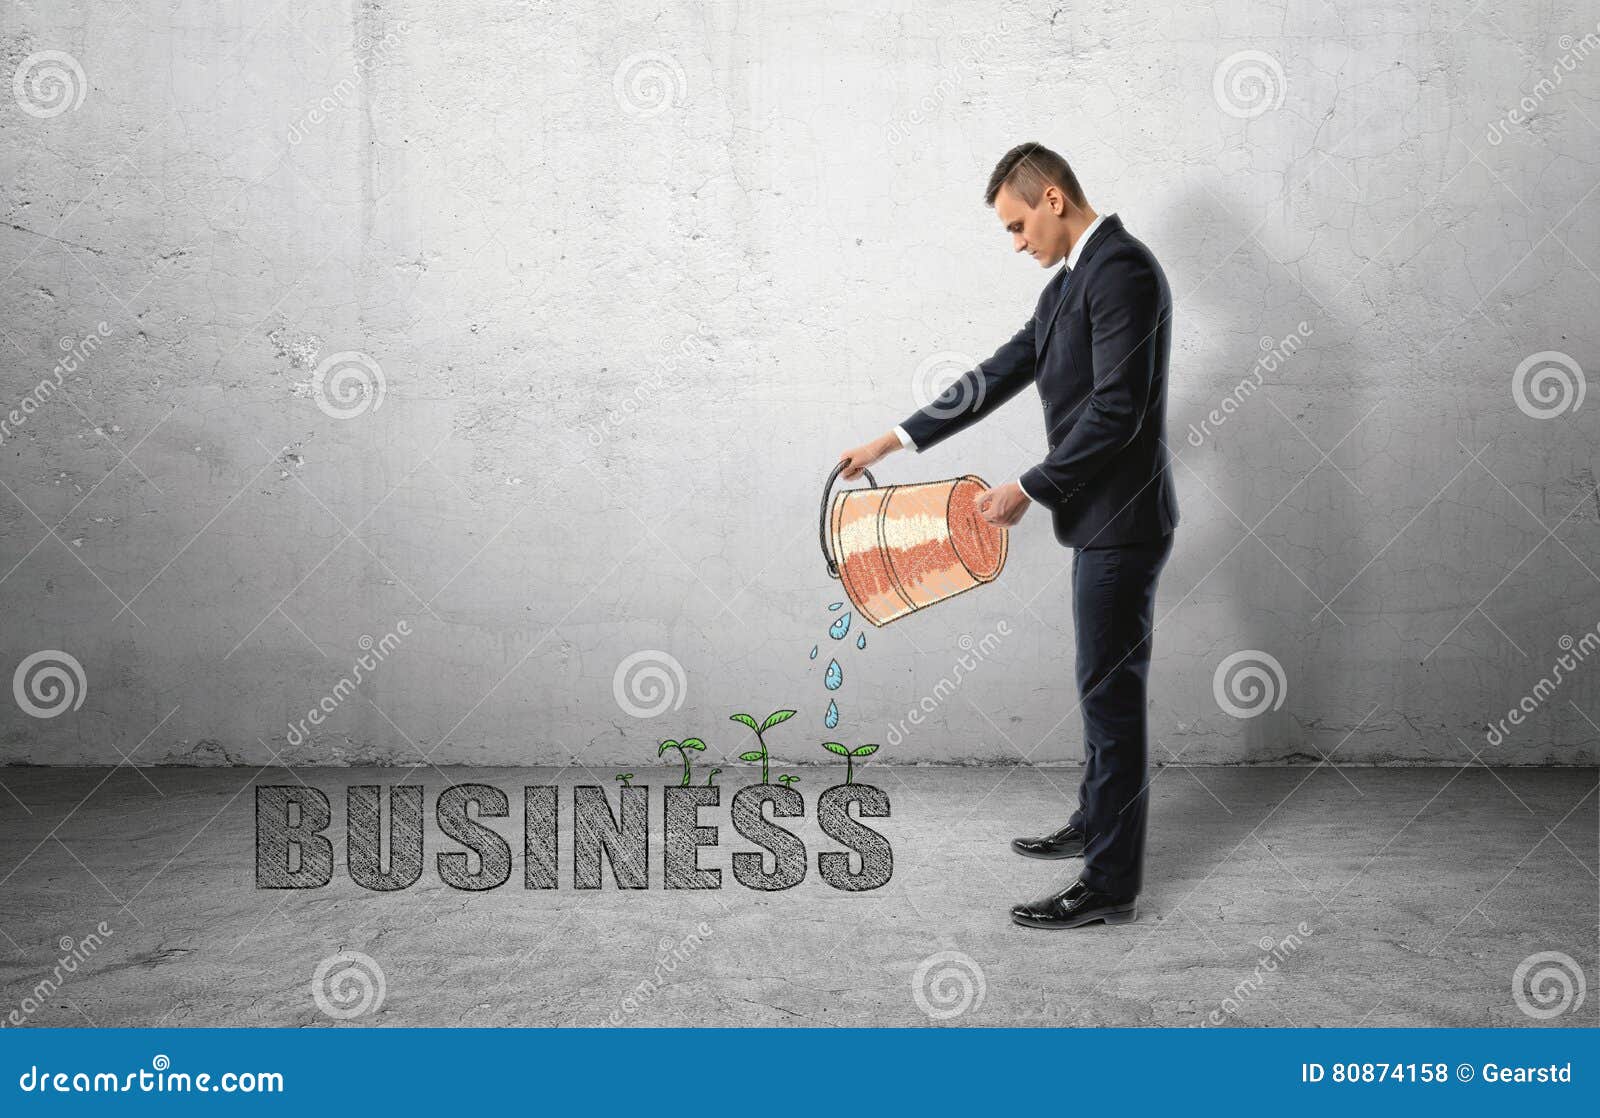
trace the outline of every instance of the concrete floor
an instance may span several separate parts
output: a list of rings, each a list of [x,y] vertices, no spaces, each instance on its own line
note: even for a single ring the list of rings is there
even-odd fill
[[[0,816],[0,1011],[34,1025],[326,1025],[311,986],[319,963],[345,949],[368,954],[382,970],[382,1001],[351,1023],[389,1025],[565,1025],[614,1021],[643,1025],[1099,1025],[1504,1026],[1600,1024],[1595,769],[1164,768],[1155,775],[1147,882],[1137,923],[1048,934],[1010,925],[1007,906],[1064,884],[1076,863],[1027,862],[1006,851],[1010,836],[1056,826],[1075,791],[1076,770],[866,767],[863,777],[890,792],[894,817],[876,822],[896,855],[892,882],[874,893],[839,893],[816,875],[816,851],[838,847],[816,829],[814,793],[836,777],[831,770],[799,768],[809,816],[792,828],[806,842],[811,869],[798,888],[771,894],[743,888],[727,870],[732,850],[755,848],[732,830],[727,806],[702,811],[702,823],[721,827],[721,847],[701,851],[701,865],[723,867],[723,889],[696,893],[661,889],[660,792],[668,771],[636,771],[652,789],[651,889],[635,891],[571,889],[570,790],[562,788],[561,889],[542,893],[521,888],[520,825],[523,784],[615,784],[611,773],[545,770],[266,769],[0,769]],[[386,895],[359,889],[345,872],[344,787],[403,780],[426,787],[426,868],[415,887]],[[274,892],[254,888],[254,784],[300,781],[327,791],[334,806],[335,880],[320,891]],[[493,783],[511,796],[512,880],[495,891],[468,895],[440,883],[432,802],[448,782]],[[1511,994],[1518,963],[1541,951],[1562,951],[1586,972],[1583,1004],[1546,1022],[1522,1013]],[[104,922],[113,934],[56,987],[49,980],[61,954]]]

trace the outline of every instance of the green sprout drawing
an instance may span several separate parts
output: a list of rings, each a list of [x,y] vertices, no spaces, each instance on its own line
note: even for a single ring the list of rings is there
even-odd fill
[[[759,761],[762,766],[762,783],[769,783],[769,755],[767,746],[763,736],[764,732],[776,725],[791,718],[796,714],[795,710],[786,709],[772,712],[760,726],[749,714],[739,713],[731,715],[729,719],[745,724],[754,731],[758,739],[759,749],[740,754],[740,760],[751,762]]]
[[[847,766],[847,775],[846,784],[853,784],[853,774],[854,758],[870,756],[879,749],[879,744],[868,744],[860,746],[852,750],[837,742],[823,742],[823,748],[832,753],[846,758]]]
[[[713,785],[715,776],[719,774],[723,770],[720,768],[713,768],[706,778],[706,785],[709,786]]]
[[[658,749],[658,757],[662,756],[669,749],[678,749],[682,760],[683,770],[679,786],[688,786],[691,781],[691,762],[689,750],[703,751],[707,748],[705,744],[700,738],[689,738],[680,742],[668,740],[661,743]]]
[[[615,777],[616,780],[620,781],[626,786],[631,786],[631,782],[635,774],[631,773],[618,773]]]
[[[779,783],[786,787],[790,787],[795,783],[799,782],[800,778],[790,774],[781,774],[777,779]]]

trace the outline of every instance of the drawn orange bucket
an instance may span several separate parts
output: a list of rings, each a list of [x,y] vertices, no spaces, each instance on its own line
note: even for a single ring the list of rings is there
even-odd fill
[[[911,613],[995,579],[1005,565],[1008,530],[988,523],[976,510],[977,500],[989,486],[975,475],[922,484],[879,487],[870,471],[863,471],[869,488],[833,492],[833,485],[845,464],[840,462],[827,479],[821,506],[820,540],[829,575],[840,580],[855,610],[878,628]]]

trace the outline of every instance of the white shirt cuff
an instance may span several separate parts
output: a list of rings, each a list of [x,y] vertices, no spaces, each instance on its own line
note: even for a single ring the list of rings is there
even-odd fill
[[[1037,499],[1030,493],[1026,489],[1022,484],[1020,477],[1017,480],[1018,486],[1029,500],[1035,503],[1038,503]]]
[[[903,448],[917,450],[916,445],[909,434],[906,432],[902,426],[898,425],[893,429]]]

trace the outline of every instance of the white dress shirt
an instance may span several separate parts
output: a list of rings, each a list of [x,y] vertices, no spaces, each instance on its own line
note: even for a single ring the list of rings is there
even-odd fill
[[[1097,215],[1080,236],[1076,239],[1064,261],[1064,271],[1069,272],[1075,267],[1085,246],[1096,229],[1109,215]],[[918,449],[909,435],[902,426],[896,425],[894,431],[903,448],[914,450]],[[1022,487],[1019,478],[1017,484],[1030,501],[1037,500]]]

